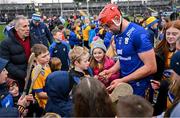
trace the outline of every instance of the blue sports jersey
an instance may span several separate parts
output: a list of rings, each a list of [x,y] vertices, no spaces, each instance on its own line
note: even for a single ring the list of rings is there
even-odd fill
[[[121,69],[121,76],[123,77],[128,75],[132,73],[144,65],[143,61],[139,58],[138,53],[140,53],[151,50],[153,48],[152,45],[152,44],[149,39],[149,36],[146,30],[142,27],[134,23],[130,23],[128,27],[126,28],[124,32],[120,34],[115,36],[115,41],[117,53],[119,57]],[[149,82],[145,81],[150,79],[141,79],[136,81],[132,81],[128,82],[133,86],[133,90],[134,88],[133,84],[136,84],[136,86],[141,86],[141,83],[143,83],[143,86],[146,88],[144,84]],[[146,77],[149,78],[151,77]]]

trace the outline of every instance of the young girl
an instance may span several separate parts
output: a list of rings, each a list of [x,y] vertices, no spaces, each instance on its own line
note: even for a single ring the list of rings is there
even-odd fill
[[[153,89],[158,90],[159,96],[158,94],[157,101],[154,106],[154,115],[158,115],[162,113],[165,109],[169,107],[171,103],[167,102],[167,96],[168,92],[169,80],[171,80],[171,78],[166,75],[169,75],[170,64],[170,60],[171,60],[173,54],[175,53],[176,49],[176,40],[177,42],[179,35],[180,37],[180,20],[175,20],[177,21],[168,22],[165,27],[164,29],[165,31],[165,39],[161,41],[155,50],[155,51],[159,58],[160,57],[164,65],[163,71],[163,75],[160,79],[162,80],[160,82],[156,80],[157,78],[154,78],[153,82],[151,84]],[[160,63],[157,61],[158,62],[157,65]],[[158,65],[157,67],[159,67]]]
[[[118,79],[120,75],[119,72],[116,73],[112,75],[108,78],[101,76],[100,72],[101,73],[104,70],[111,68],[115,63],[114,60],[105,55],[106,53],[106,48],[104,44],[102,39],[98,38],[98,39],[92,42],[91,52],[92,56],[91,60],[90,61],[90,66],[93,70],[93,72],[95,76],[95,78],[98,78],[106,87],[110,85],[110,84],[114,79]]]

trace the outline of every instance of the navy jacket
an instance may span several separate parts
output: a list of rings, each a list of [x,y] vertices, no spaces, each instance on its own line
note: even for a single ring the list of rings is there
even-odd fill
[[[14,28],[10,33],[9,37],[8,37],[1,42],[0,45],[0,57],[5,59],[9,61],[9,62],[6,67],[6,68],[8,72],[10,77],[17,80],[19,84],[20,90],[21,92],[23,89],[26,75],[27,65],[27,60],[25,54],[24,48],[23,47],[15,37],[14,34]],[[31,39],[30,42],[31,48],[33,45],[33,43]]]
[[[61,70],[68,71],[69,69],[69,63],[70,63],[68,55],[69,51],[68,47],[63,43],[62,42],[56,43],[58,42],[54,42],[50,45],[49,50],[51,58],[52,57],[56,57],[60,59],[62,64],[61,69]]]
[[[34,24],[31,20],[30,27],[30,34],[31,38],[35,44],[43,44],[48,47],[49,47],[49,46],[48,42],[49,43],[51,44],[53,41],[53,37],[51,33],[47,27],[43,22],[39,22],[41,23],[37,26],[35,25]]]
[[[81,42],[81,40],[77,38],[76,34],[72,31],[71,31],[69,36],[69,40],[68,38],[70,46],[79,45]]]
[[[74,84],[72,79],[69,75],[68,72],[64,71],[56,71],[48,75],[46,82],[45,89],[47,93],[48,97],[48,99],[45,110],[47,111],[45,112],[53,112],[58,114],[62,117],[70,117],[72,114],[72,100],[70,98],[69,94],[72,89],[73,85]]]

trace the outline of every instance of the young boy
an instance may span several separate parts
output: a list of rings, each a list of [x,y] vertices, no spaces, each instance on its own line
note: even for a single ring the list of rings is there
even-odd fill
[[[32,87],[34,93],[40,107],[44,109],[47,102],[48,97],[46,92],[44,90],[46,78],[51,72],[51,70],[48,64],[50,59],[50,55],[48,50],[47,47],[42,44],[35,44],[32,48],[31,52],[35,54],[35,58],[36,58],[35,60],[37,65],[35,66],[38,66],[38,64],[42,66],[41,72],[40,72],[38,76],[34,82],[33,86]],[[31,75],[33,79],[34,74],[35,76],[36,70],[35,72],[34,68]]]
[[[56,57],[54,57],[50,59],[50,63],[49,64],[52,72],[61,70],[61,68],[62,64],[60,59]]]
[[[13,96],[10,94],[8,89],[7,86],[8,71],[5,69],[7,68],[5,68],[8,63],[8,61],[4,59],[0,58],[0,105],[1,112],[0,116],[2,117],[7,116],[11,117],[15,116],[12,114],[14,114],[13,112],[17,109],[15,108],[14,107]],[[29,102],[28,102],[31,98],[27,96],[23,97],[21,97],[18,99],[17,106],[16,106],[19,112],[19,116],[20,114],[21,116],[24,111],[26,106],[28,106]],[[2,109],[3,107],[5,112],[3,112],[1,111]],[[17,115],[16,117],[18,117]]]
[[[61,70],[68,71],[69,69],[69,60],[68,55],[69,51],[68,44],[62,41],[60,40],[62,40],[61,37],[61,31],[60,33],[59,29],[56,29],[56,28],[52,30],[53,38],[54,36],[54,42],[50,45],[49,50],[51,58],[52,57],[56,57],[60,59],[62,63],[62,65]]]
[[[87,48],[78,46],[76,46],[70,51],[69,56],[72,66],[72,69],[70,69],[70,74],[74,79],[77,84],[79,84],[81,77],[88,76],[93,76],[92,70],[89,67],[89,59],[90,55]]]

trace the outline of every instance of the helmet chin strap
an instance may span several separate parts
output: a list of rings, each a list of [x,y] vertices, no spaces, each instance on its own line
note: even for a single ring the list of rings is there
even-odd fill
[[[120,22],[119,22],[116,20],[112,19],[112,21],[116,26],[120,26],[122,21],[122,17],[120,17]]]
[[[122,23],[123,19],[124,18],[120,17],[120,22],[118,22],[113,19],[112,18],[112,22],[117,26],[120,27],[120,33],[122,29]]]

